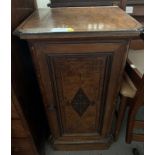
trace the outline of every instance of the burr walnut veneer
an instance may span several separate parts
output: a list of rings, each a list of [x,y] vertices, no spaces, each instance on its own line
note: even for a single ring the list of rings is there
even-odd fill
[[[60,150],[100,149],[108,148],[113,139],[112,124],[114,118],[115,100],[118,92],[127,55],[130,39],[136,37],[140,34],[141,24],[117,7],[68,7],[64,8],[40,9],[34,12],[29,18],[16,29],[15,34],[28,41],[31,51],[44,101],[44,104],[51,129],[53,148]],[[69,28],[70,31],[63,28]]]

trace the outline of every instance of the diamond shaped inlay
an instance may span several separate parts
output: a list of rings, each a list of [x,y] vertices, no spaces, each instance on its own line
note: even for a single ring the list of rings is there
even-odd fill
[[[85,95],[84,91],[80,88],[74,97],[72,101],[72,105],[75,111],[81,116],[83,115],[83,114],[91,103],[87,96]]]

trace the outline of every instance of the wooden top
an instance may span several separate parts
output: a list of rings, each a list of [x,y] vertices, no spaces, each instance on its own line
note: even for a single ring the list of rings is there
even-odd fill
[[[44,9],[40,9],[36,11],[25,21],[15,30],[15,34],[20,36],[20,38],[25,39],[37,39],[39,34],[39,38],[42,38],[61,37],[62,35],[59,35],[63,33],[63,38],[64,37],[68,37],[70,35],[74,36],[85,35],[87,34],[87,37],[93,35],[102,37],[103,36],[135,36],[139,35],[140,31],[139,31],[142,27],[142,25],[137,21],[135,19],[128,15],[122,10],[118,7],[114,6],[107,7],[109,6],[103,6],[99,7],[66,7],[58,8]],[[65,28],[70,28],[69,30]]]

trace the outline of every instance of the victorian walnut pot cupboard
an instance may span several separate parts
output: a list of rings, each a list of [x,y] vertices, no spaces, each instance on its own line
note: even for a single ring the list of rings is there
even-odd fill
[[[113,124],[114,120],[115,102],[119,89],[126,60],[130,40],[135,37],[139,36],[142,26],[141,24],[131,17],[118,7],[113,6],[109,7],[67,7],[47,9],[40,9],[36,11],[15,30],[14,34],[25,40],[28,42],[38,78],[51,131],[52,136],[51,141],[54,149],[59,150],[71,150],[94,149],[105,149],[109,147],[113,140]]]

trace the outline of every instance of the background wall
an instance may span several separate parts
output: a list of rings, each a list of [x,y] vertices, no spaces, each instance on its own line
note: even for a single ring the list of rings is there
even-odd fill
[[[49,0],[36,0],[37,2],[38,9],[39,8],[47,8],[47,4],[51,1]]]

